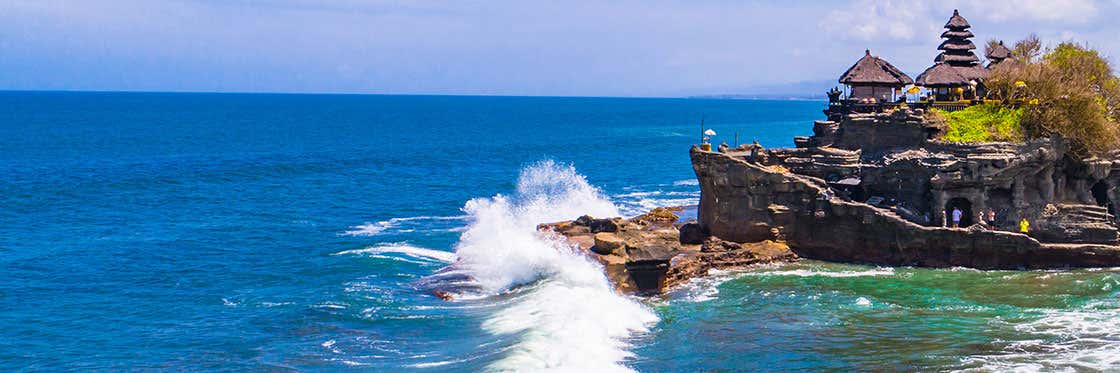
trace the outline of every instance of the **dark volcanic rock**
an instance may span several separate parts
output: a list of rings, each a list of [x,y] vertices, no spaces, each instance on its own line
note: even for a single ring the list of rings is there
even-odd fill
[[[700,181],[701,197],[698,216],[700,224],[713,236],[738,242],[752,242],[770,239],[784,239],[799,256],[823,260],[890,265],[945,266],[964,266],[978,268],[1037,268],[1111,266],[1120,265],[1120,248],[1110,245],[1055,246],[1041,243],[1030,236],[1010,231],[979,229],[958,229],[918,224],[902,216],[904,209],[879,207],[839,197],[827,198],[828,184],[821,178],[792,172],[788,166],[777,167],[748,161],[734,152],[724,154],[697,150],[692,153],[694,169]],[[1007,197],[1013,201],[1000,200],[999,194],[973,198],[980,206],[1006,204],[1020,207],[1016,212],[1002,212],[1004,221],[997,217],[996,226],[1012,228],[1019,217],[1033,217],[1034,228],[1032,235],[1045,236],[1050,229],[1065,230],[1053,236],[1085,238],[1085,242],[1102,241],[1115,242],[1115,227],[1107,223],[1091,222],[1076,216],[1062,225],[1041,217],[1042,206],[1016,204],[1014,196],[1022,194],[1024,199],[1039,198],[1039,192],[1024,193],[1013,184],[1008,187]],[[939,203],[961,193],[964,177],[988,180],[995,176],[968,176],[990,171],[970,171],[966,168],[946,173],[935,167],[928,185],[953,185],[955,189],[940,191],[935,187],[932,200]],[[1031,167],[1052,158],[1053,151],[1024,151],[1043,158],[1031,160],[1031,154],[1005,163],[1006,168]],[[1076,208],[1066,215],[1089,214],[1085,208]],[[984,157],[973,154],[969,162],[986,162]],[[907,163],[914,165],[936,162],[928,157],[924,160]],[[1025,144],[1026,149],[1041,149],[1042,144]],[[1038,182],[1032,181],[1030,188],[1039,188]],[[809,166],[801,166],[806,173],[811,173]],[[1015,155],[1024,152],[1023,148],[1016,148]],[[944,214],[944,209],[938,209],[934,214]],[[921,215],[910,212],[911,219]]]
[[[638,293],[645,294],[654,293],[658,292],[666,286],[666,275],[670,269],[670,259],[648,259],[632,261],[626,263],[626,269],[637,286]]]
[[[679,231],[679,242],[682,244],[701,244],[708,236],[698,222],[689,222],[680,226]]]

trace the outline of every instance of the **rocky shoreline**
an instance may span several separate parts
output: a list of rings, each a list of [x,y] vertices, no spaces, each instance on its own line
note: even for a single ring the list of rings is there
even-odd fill
[[[785,243],[769,240],[747,243],[727,241],[705,234],[698,223],[691,221],[680,224],[678,214],[682,208],[656,208],[646,214],[631,218],[596,218],[584,216],[572,221],[542,224],[537,227],[542,233],[560,236],[584,254],[603,265],[607,277],[619,292],[630,294],[657,294],[693,278],[706,276],[710,270],[742,267],[751,265],[797,261],[798,257]]]

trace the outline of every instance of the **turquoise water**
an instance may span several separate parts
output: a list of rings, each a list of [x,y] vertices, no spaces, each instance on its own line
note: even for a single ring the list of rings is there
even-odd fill
[[[602,371],[860,369],[924,370],[1115,369],[1120,362],[1120,273],[1113,271],[991,272],[864,267],[811,262],[720,273],[656,298],[625,298],[612,293],[595,265],[532,233],[536,223],[582,215],[631,215],[655,206],[695,203],[699,193],[686,155],[704,117],[726,142],[759,140],[765,146],[791,146],[792,136],[809,134],[823,102],[658,99],[190,94],[33,93],[0,92],[0,267],[0,370],[127,369],[206,370],[287,369],[431,370],[544,369]],[[436,273],[453,262],[469,280],[455,301],[431,297],[427,283],[460,277]]]

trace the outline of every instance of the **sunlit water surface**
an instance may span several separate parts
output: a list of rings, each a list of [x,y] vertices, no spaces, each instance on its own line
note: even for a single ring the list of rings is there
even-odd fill
[[[686,152],[698,138],[700,118],[719,133],[716,141],[759,141],[766,146],[791,146],[792,136],[809,134],[823,102],[654,99],[285,95],[0,93],[0,344],[0,369],[167,369],[171,370],[320,369],[416,370],[547,369],[594,371],[789,370],[1116,369],[1120,361],[1120,274],[1112,270],[985,272],[963,269],[879,268],[811,262],[717,273],[655,299],[614,295],[596,265],[533,232],[536,223],[590,215],[632,215],[656,206],[695,204],[699,193]],[[471,291],[450,302],[431,296],[421,282],[454,261]]]

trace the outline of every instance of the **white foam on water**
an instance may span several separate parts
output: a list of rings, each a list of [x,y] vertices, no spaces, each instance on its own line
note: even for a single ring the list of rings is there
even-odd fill
[[[832,272],[803,269],[780,271],[758,272],[750,272],[744,274],[751,276],[786,276],[809,277],[831,277],[835,278],[856,277],[881,276],[887,276],[895,274],[894,268],[885,267],[862,271],[846,271]]]
[[[414,258],[437,261],[447,263],[453,263],[459,258],[455,253],[413,246],[405,243],[392,243],[388,244],[361,249],[347,250],[335,253],[331,255],[368,255],[378,257],[391,258],[378,255],[392,253],[403,254]]]
[[[699,204],[699,195],[695,197],[673,198],[640,198],[636,199],[619,201],[621,208],[621,216],[631,217],[643,214],[655,208],[660,207],[693,206]]]
[[[547,236],[536,231],[537,224],[572,219],[585,214],[599,217],[619,216],[618,209],[571,167],[545,160],[522,169],[515,195],[472,199],[462,209],[471,216],[468,227],[455,247],[460,260],[458,264],[489,294],[499,294],[514,291],[517,295],[484,321],[483,328],[492,334],[512,336],[518,341],[503,358],[492,365],[492,369],[532,371],[544,370],[627,371],[621,362],[631,355],[624,340],[635,333],[648,330],[649,325],[657,321],[656,315],[639,303],[616,293],[605,277],[600,265],[583,256],[558,238]]]
[[[697,277],[690,279],[679,287],[670,291],[667,298],[668,301],[681,301],[697,303],[717,299],[719,294],[719,286],[742,275],[743,270],[729,270],[711,269],[707,276]]]
[[[699,186],[699,182],[698,179],[684,179],[686,180],[681,180],[673,182],[672,185],[677,186]]]
[[[365,222],[364,224],[348,227],[350,228],[339,235],[353,236],[374,236],[389,232],[404,233],[415,231],[415,228],[397,229],[406,224],[416,224],[419,222],[442,221],[459,221],[467,219],[467,216],[417,216],[415,217],[398,217],[376,222]],[[456,228],[447,228],[446,231],[450,231]],[[437,230],[428,230],[431,231],[439,231]]]
[[[391,221],[382,221],[375,223],[370,223],[368,222],[361,225],[353,226],[348,230],[342,233],[342,235],[355,236],[372,236],[377,235],[389,228],[393,226]]]
[[[1087,305],[1077,310],[1047,310],[1036,320],[1013,326],[1015,331],[1031,338],[1009,344],[1000,354],[970,357],[964,362],[982,365],[980,371],[1112,371],[1120,367],[1120,305],[1111,299],[1108,304],[1102,303]]]

